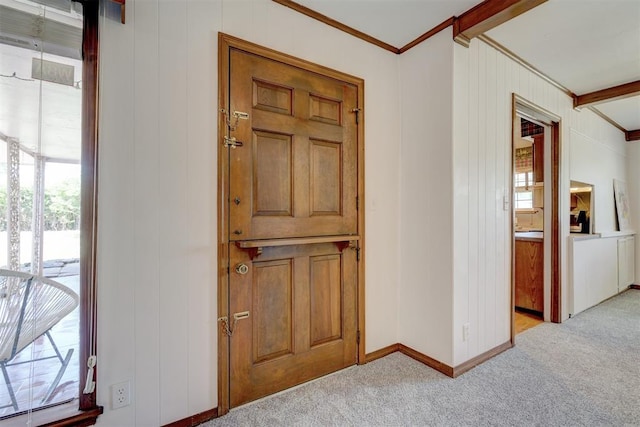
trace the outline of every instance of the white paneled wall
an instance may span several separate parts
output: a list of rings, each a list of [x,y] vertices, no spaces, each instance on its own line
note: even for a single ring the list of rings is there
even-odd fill
[[[626,152],[624,143],[612,144],[606,139],[597,140],[582,133],[572,127],[570,131],[570,179],[594,185],[594,193],[591,197],[595,199],[596,215],[593,219],[596,232],[616,231],[616,216],[613,187],[613,178],[625,182],[627,181]]]
[[[605,187],[612,186],[612,179],[626,176],[624,134],[587,109],[573,111],[571,98],[541,78],[480,40],[474,39],[468,49],[454,43],[453,159],[454,193],[453,207],[454,223],[454,323],[453,327],[454,364],[457,365],[510,340],[511,246],[510,212],[502,209],[504,196],[510,197],[511,129],[512,93],[516,94],[561,118],[560,211],[569,213],[569,180],[575,179]],[[596,221],[598,231],[613,231],[611,202],[603,199],[596,207]],[[562,318],[567,319],[567,238],[561,237],[561,280],[563,285]],[[560,225],[561,236],[569,236],[568,213]],[[462,340],[462,328],[467,322],[470,326],[469,341]],[[604,189],[602,197],[611,197]],[[592,158],[598,159],[595,167]]]
[[[366,79],[365,107],[366,243],[366,349],[368,353],[397,342],[397,315],[400,117],[396,55],[379,49],[268,0],[128,0],[126,25],[120,24],[117,4],[105,1],[101,28],[101,78],[98,275],[99,291],[99,378],[98,403],[106,407],[98,425],[113,426],[157,426],[217,407],[217,217],[217,48],[220,31]],[[112,412],[109,405],[109,385],[129,380],[132,386],[132,405]]]
[[[593,147],[617,166],[621,161],[621,133],[587,110],[572,111],[571,98],[477,39],[468,50],[452,42],[449,28],[400,56],[375,47],[268,0],[128,0],[126,25],[120,24],[117,5],[106,2],[101,27],[101,79],[98,264],[99,302],[99,403],[106,406],[99,426],[157,426],[217,407],[217,199],[217,38],[220,31],[365,79],[366,352],[400,342],[446,364],[456,365],[509,340],[510,284],[510,212],[502,210],[502,200],[509,190],[511,95],[512,91],[562,117],[561,209],[568,212],[570,171],[585,169],[580,181],[607,182],[610,173],[581,165],[584,146]],[[132,383],[132,405],[112,412],[109,407],[109,385],[128,380]],[[625,158],[627,165],[637,165],[640,155],[636,145]],[[566,242],[562,239],[562,280],[566,282]],[[631,184],[634,211],[638,213],[638,184]],[[462,326],[470,323],[470,339],[462,342]],[[563,235],[568,234],[568,218],[561,224]],[[606,212],[600,225],[609,228]]]
[[[452,198],[451,151],[453,77],[451,73],[453,61],[452,34],[450,27],[400,56],[400,87],[402,111],[402,131],[400,181],[401,204],[400,209],[401,236],[398,335],[399,342],[444,363],[450,364],[452,357],[451,330],[453,298],[452,275],[454,261],[452,257],[452,219],[451,214]]]

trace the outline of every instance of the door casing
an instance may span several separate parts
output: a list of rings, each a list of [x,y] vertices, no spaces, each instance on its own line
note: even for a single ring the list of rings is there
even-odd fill
[[[562,291],[560,254],[560,226],[561,222],[559,182],[560,170],[560,136],[561,118],[513,93],[512,98],[512,150],[511,159],[515,156],[513,140],[520,129],[517,117],[518,111],[522,108],[532,111],[545,118],[544,123],[550,127],[551,132],[549,144],[549,149],[545,149],[545,159],[548,151],[550,159],[549,163],[545,161],[545,167],[550,164],[551,170],[551,181],[550,185],[551,199],[551,223],[548,228],[545,224],[545,232],[550,229],[551,249],[551,255],[550,320],[555,323],[561,323]],[[515,209],[512,205],[511,226],[511,298],[510,302],[511,322],[511,343],[515,346],[515,225],[513,219],[515,215]],[[511,198],[513,206],[514,185],[513,178],[511,178]],[[514,172],[512,163],[509,177],[513,177]]]
[[[229,315],[229,296],[228,292],[229,270],[229,244],[228,215],[229,209],[228,178],[226,172],[229,166],[227,152],[228,148],[223,145],[227,126],[226,117],[222,112],[229,104],[229,85],[230,49],[237,49],[305,70],[349,83],[357,87],[358,106],[364,106],[364,81],[359,78],[249,42],[223,33],[218,34],[218,133],[216,142],[218,147],[218,213],[218,246],[218,298],[217,319]],[[359,341],[357,345],[357,363],[362,364],[366,362],[365,347],[365,268],[364,175],[364,111],[358,111],[357,144],[357,194],[359,206],[357,217],[360,253],[357,265],[357,329],[359,333]],[[218,320],[218,415],[226,414],[230,410],[229,393],[230,379],[229,338],[223,331],[223,324]]]

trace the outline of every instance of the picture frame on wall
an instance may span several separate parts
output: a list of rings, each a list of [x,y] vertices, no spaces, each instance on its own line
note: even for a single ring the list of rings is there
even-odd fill
[[[619,231],[626,231],[630,230],[630,206],[626,182],[615,179],[613,181],[615,205]]]

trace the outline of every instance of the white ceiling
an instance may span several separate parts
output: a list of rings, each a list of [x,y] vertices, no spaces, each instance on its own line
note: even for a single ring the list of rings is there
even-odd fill
[[[489,31],[486,35],[505,47],[546,75],[577,95],[640,80],[640,0],[551,0]],[[453,16],[458,16],[482,1],[464,0],[299,0],[295,2],[398,48],[402,47]],[[640,95],[596,105],[599,110],[626,130],[640,130]]]
[[[459,15],[481,2],[477,0],[301,0],[296,2],[324,15],[329,17],[398,48],[402,47],[453,16]]]

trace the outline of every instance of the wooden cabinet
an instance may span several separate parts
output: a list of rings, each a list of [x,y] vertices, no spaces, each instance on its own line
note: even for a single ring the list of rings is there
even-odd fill
[[[544,309],[544,268],[543,245],[542,240],[537,241],[516,239],[515,244],[515,306],[521,308],[536,311],[542,313]]]
[[[532,136],[534,140],[533,145],[533,170],[534,182],[544,182],[544,134]]]

